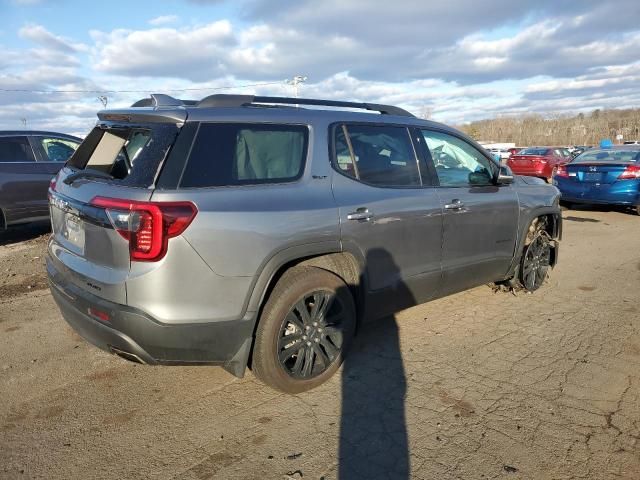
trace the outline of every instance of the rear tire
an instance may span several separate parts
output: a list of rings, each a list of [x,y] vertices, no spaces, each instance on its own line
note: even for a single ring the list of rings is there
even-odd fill
[[[352,294],[343,280],[329,271],[313,267],[294,267],[283,275],[271,293],[261,315],[257,330],[252,361],[252,372],[265,384],[286,393],[294,394],[312,389],[328,380],[339,368],[351,344],[356,329],[356,309]]]

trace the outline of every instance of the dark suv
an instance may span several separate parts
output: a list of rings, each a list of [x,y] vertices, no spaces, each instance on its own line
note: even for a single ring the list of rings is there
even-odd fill
[[[197,102],[155,95],[126,109],[99,112],[99,122],[59,174],[50,191],[53,233],[48,249],[47,267],[54,297],[67,321],[90,342],[129,360],[151,364],[216,364],[241,377],[247,365],[267,384],[287,392],[301,392],[322,383],[338,369],[359,324],[419,303],[490,282],[504,282],[516,288],[537,289],[557,259],[557,243],[561,229],[558,189],[535,178],[513,177],[508,169],[495,163],[479,145],[455,129],[417,118],[400,108],[385,105],[290,98],[214,95]]]
[[[47,219],[49,215],[47,192],[52,177],[56,175],[81,142],[79,138],[64,134],[39,131],[0,131],[0,230],[12,225]]]

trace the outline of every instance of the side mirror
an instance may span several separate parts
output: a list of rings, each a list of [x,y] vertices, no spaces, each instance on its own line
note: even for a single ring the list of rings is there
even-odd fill
[[[491,174],[483,169],[482,171],[476,172],[470,172],[468,176],[468,180],[470,185],[482,186],[491,185]]]
[[[514,177],[513,173],[509,167],[504,165],[499,167],[499,170],[496,179],[496,184],[501,185],[507,185],[513,183]]]

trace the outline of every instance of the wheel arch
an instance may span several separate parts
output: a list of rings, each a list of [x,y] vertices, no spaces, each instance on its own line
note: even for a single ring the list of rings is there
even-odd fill
[[[545,219],[545,229],[552,239],[556,240],[554,248],[552,251],[552,268],[556,264],[558,256],[558,248],[557,241],[562,240],[562,215],[559,209],[551,207],[543,207],[530,210],[518,227],[519,229],[514,256],[506,279],[514,278],[517,274],[518,267],[527,241],[529,228],[536,219]]]
[[[350,287],[359,312],[360,308],[361,288],[364,282],[364,263],[354,253],[338,249],[327,248],[323,249],[314,248],[310,250],[295,248],[287,251],[273,257],[263,269],[256,282],[247,308],[257,312],[256,326],[259,319],[260,311],[274,287],[285,272],[297,266],[304,266],[320,268],[332,272],[343,280]]]
[[[277,283],[287,271],[298,266],[316,267],[332,272],[344,281],[349,287],[354,297],[359,323],[362,312],[364,312],[365,286],[364,264],[362,255],[359,255],[359,251],[343,251],[338,243],[328,242],[329,243],[305,245],[286,249],[276,254],[267,261],[255,283],[248,303],[247,310],[255,312],[254,316],[255,320],[252,335],[251,344],[246,353],[246,361],[242,362],[246,367],[251,365],[255,333],[258,327],[262,310],[272,291]]]

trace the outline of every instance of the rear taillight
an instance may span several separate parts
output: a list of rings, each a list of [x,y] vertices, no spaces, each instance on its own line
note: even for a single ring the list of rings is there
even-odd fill
[[[136,261],[158,261],[166,254],[168,239],[180,235],[189,225],[197,214],[197,207],[192,202],[142,202],[100,197],[96,197],[91,201],[92,205],[104,208],[113,227],[121,236],[129,242],[130,258]]]
[[[636,165],[630,165],[625,168],[625,169],[618,177],[619,180],[628,179],[640,179],[640,166]]]
[[[565,178],[569,177],[568,170],[567,172],[567,167],[564,165],[558,165],[556,169],[555,176],[558,177]]]

